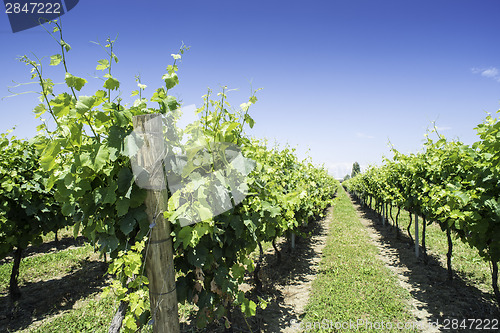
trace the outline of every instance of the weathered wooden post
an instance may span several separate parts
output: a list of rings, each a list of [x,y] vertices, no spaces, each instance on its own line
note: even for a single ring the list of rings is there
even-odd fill
[[[147,171],[147,197],[145,202],[151,227],[151,234],[147,249],[146,260],[146,274],[149,280],[149,288],[151,311],[153,322],[153,332],[158,333],[180,333],[175,277],[175,272],[173,260],[173,252],[170,223],[164,219],[163,215],[168,197],[162,161],[165,149],[162,127],[162,117],[156,114],[133,116],[134,131],[142,137],[144,143],[137,155],[137,164]]]

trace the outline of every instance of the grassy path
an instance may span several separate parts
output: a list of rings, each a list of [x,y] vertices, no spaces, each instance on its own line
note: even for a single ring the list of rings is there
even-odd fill
[[[306,311],[306,315],[300,325],[307,332],[360,331],[401,331],[396,328],[397,323],[402,324],[413,320],[405,300],[409,299],[409,293],[402,288],[393,274],[385,267],[383,262],[377,258],[378,252],[376,246],[372,244],[366,228],[362,225],[354,207],[346,193],[339,188],[333,211],[333,217],[326,246],[323,251],[323,256]],[[385,325],[383,330],[375,328]],[[416,331],[414,328],[404,331]]]

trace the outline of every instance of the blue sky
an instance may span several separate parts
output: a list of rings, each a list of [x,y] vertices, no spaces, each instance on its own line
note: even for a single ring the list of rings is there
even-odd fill
[[[113,73],[121,82],[122,97],[131,103],[130,92],[137,88],[133,77],[140,73],[148,96],[162,84],[161,77],[182,42],[192,47],[184,56],[179,71],[180,85],[171,92],[186,104],[200,105],[208,86],[217,92],[222,85],[240,90],[228,93],[234,106],[247,101],[251,87],[264,89],[258,93],[259,102],[250,110],[257,124],[248,134],[296,147],[301,158],[309,151],[315,163],[324,163],[335,177],[341,177],[350,172],[353,161],[358,161],[362,167],[381,162],[382,155],[389,155],[388,140],[404,153],[420,150],[426,130],[434,120],[443,135],[471,143],[477,139],[473,128],[485,118],[486,112],[495,113],[500,107],[500,2],[496,0],[419,0],[241,1],[82,0],[74,9],[62,17],[65,37],[73,50],[68,54],[69,72],[89,80],[88,90],[83,89],[81,95],[89,94],[99,87],[100,81],[92,78],[98,60],[105,57],[101,48],[89,42],[117,36],[116,53],[120,60]],[[11,95],[7,88],[15,82],[29,82],[29,69],[15,59],[19,55],[35,53],[39,57],[58,53],[57,45],[41,27],[12,34],[6,13],[0,13],[0,37],[3,45],[0,55],[0,97]],[[0,133],[16,125],[15,134],[20,137],[33,137],[38,122],[30,110],[39,103],[35,93],[0,100]],[[47,74],[57,82],[63,82],[61,68],[47,68]],[[18,92],[29,90],[28,86],[14,89]]]

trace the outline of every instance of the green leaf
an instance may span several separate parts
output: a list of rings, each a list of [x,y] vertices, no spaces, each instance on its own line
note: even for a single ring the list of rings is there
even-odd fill
[[[74,88],[78,91],[82,90],[81,89],[87,82],[85,79],[74,76],[72,74],[68,73],[66,73],[65,77],[65,81],[69,88]]]
[[[59,153],[61,146],[60,147],[60,142],[57,140],[51,140],[47,146],[44,150],[40,159],[40,164],[44,171],[48,171],[53,169],[55,167],[56,163],[56,158]]]
[[[106,59],[100,59],[102,60],[98,60],[98,64],[100,65],[97,65],[96,70],[104,70],[108,68],[109,68],[109,61]]]
[[[51,60],[50,63],[51,66],[57,66],[62,60],[62,56],[61,54],[57,54],[50,57]]]
[[[208,249],[205,247],[198,247],[194,249],[192,250],[194,251],[189,251],[187,257],[188,261],[191,265],[199,267],[203,267],[205,264],[207,260],[207,256],[209,255]]]
[[[130,199],[123,197],[119,197],[116,202],[116,209],[118,217],[123,216],[128,212],[130,204]]]
[[[144,203],[147,195],[147,191],[137,186],[134,186],[132,192],[131,190],[130,202],[130,206],[134,208],[139,206]]]
[[[115,90],[119,88],[120,84],[120,82],[116,79],[109,75],[108,75],[104,77],[108,77],[104,84],[104,88],[111,90]]]
[[[61,40],[60,43],[60,45],[64,47],[67,53],[68,52],[71,50],[71,49],[70,45],[63,40]]]
[[[93,164],[93,170],[97,172],[99,172],[102,168],[107,162],[109,158],[109,148],[105,145],[101,145],[94,159]]]
[[[114,125],[109,128],[108,135],[108,145],[115,148],[119,150],[120,154],[122,153],[123,147],[124,142],[126,134],[127,133],[125,128],[117,126],[118,125]]]
[[[136,320],[133,314],[132,313],[128,313],[125,317],[123,321],[123,324],[125,328],[129,331],[133,332],[137,331],[137,327]]]
[[[75,107],[78,113],[83,114],[90,110],[94,105],[95,103],[95,98],[92,96],[80,96],[79,101],[77,102]]]
[[[131,123],[130,114],[129,112],[124,110],[125,111],[113,111],[113,115],[117,121],[116,124],[118,126],[122,128],[126,127]]]
[[[245,226],[247,227],[251,234],[254,239],[256,240],[256,234],[255,236],[256,227],[255,223],[250,219],[245,219],[244,222]]]
[[[41,84],[44,95],[49,95],[53,93],[53,89],[54,85],[53,81],[50,79],[42,79],[42,83]]]
[[[245,271],[245,270],[244,266],[242,266],[237,263],[235,263],[231,268],[231,270],[234,278],[235,277],[237,279],[243,279]]]
[[[126,214],[120,221],[120,230],[126,235],[128,235],[134,228],[136,224],[136,220],[133,218],[132,214]]]
[[[99,102],[100,103],[105,100],[106,96],[107,96],[107,92],[103,90],[97,90],[94,94],[95,97]]]
[[[167,70],[169,74],[173,74],[174,72],[178,71],[178,66],[176,65],[168,65],[167,68]]]
[[[162,101],[168,106],[169,110],[173,111],[174,110],[178,109],[180,105],[177,101],[175,97],[170,95],[169,95]]]
[[[244,230],[244,225],[241,220],[241,218],[240,216],[232,215],[230,217],[230,226],[234,229],[236,233],[236,237],[240,237],[242,234]]]
[[[47,109],[44,103],[42,103],[38,105],[33,109],[33,111],[35,114],[36,118],[38,118],[44,114],[47,110]]]
[[[253,128],[255,123],[254,119],[249,115],[247,114],[245,114],[245,121],[249,124],[250,128]]]
[[[106,192],[102,203],[105,204],[114,204],[116,200],[116,195],[115,191],[117,186],[116,187],[116,183],[115,186],[109,186],[106,188]]]
[[[130,157],[134,156],[142,145],[143,140],[142,142],[141,138],[136,135],[134,131],[131,134],[126,137],[125,138],[124,143],[124,147],[123,152],[126,156]]]
[[[242,303],[241,305],[241,309],[244,314],[248,317],[253,316],[255,316],[256,312],[256,307],[257,309],[256,303],[251,300],[249,300],[245,299]]]
[[[67,216],[71,216],[75,211],[75,205],[72,203],[68,201],[65,201],[63,205],[61,211],[63,215]]]
[[[92,168],[92,163],[91,154],[88,152],[83,152],[75,159],[80,161],[80,165],[83,166],[87,167]]]
[[[73,105],[73,101],[72,96],[67,93],[64,93],[60,94],[55,98],[50,101],[50,105],[55,116],[59,118],[60,117],[69,114],[70,110]]]
[[[120,193],[124,193],[128,191],[133,182],[133,176],[132,172],[128,166],[123,166],[118,173],[118,190]]]
[[[172,73],[172,74],[167,73],[163,75],[162,78],[165,82],[166,88],[169,89],[173,88],[173,87],[179,83],[179,81],[178,77],[176,73]]]
[[[73,237],[76,239],[78,236],[80,230],[81,220],[78,220],[75,224],[73,230]]]

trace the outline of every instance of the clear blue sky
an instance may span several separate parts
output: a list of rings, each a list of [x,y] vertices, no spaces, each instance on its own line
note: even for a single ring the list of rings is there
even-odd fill
[[[257,125],[248,134],[295,146],[302,157],[308,149],[315,163],[325,163],[334,176],[341,177],[350,172],[353,161],[358,161],[362,167],[380,162],[383,154],[389,155],[388,139],[402,152],[414,152],[420,149],[427,128],[435,121],[443,134],[470,143],[476,141],[474,127],[483,120],[487,112],[495,113],[500,107],[500,0],[404,0],[257,1],[81,0],[77,6],[62,18],[66,39],[73,48],[68,56],[69,71],[88,80],[88,90],[82,90],[81,95],[92,93],[101,82],[93,78],[97,59],[105,58],[102,49],[89,42],[117,36],[116,53],[120,60],[114,73],[122,82],[121,91],[125,101],[135,87],[134,75],[141,74],[148,96],[162,84],[161,77],[182,41],[192,47],[183,57],[179,73],[181,84],[172,92],[187,104],[202,104],[201,97],[210,86],[216,92],[222,84],[240,90],[229,94],[235,107],[248,99],[251,80],[253,88],[265,88],[258,93],[259,101],[251,111]],[[57,45],[41,27],[12,34],[6,13],[0,14],[0,36],[2,44],[0,55],[0,97],[10,95],[7,87],[16,82],[29,82],[29,69],[15,59],[18,55],[34,53],[39,56],[49,56],[58,52]],[[15,134],[20,137],[32,137],[39,123],[30,110],[38,103],[37,95],[30,94],[0,100],[0,133],[16,125]],[[47,68],[47,73],[57,82],[64,82],[60,72]],[[29,86],[14,90],[18,92],[29,90]]]

